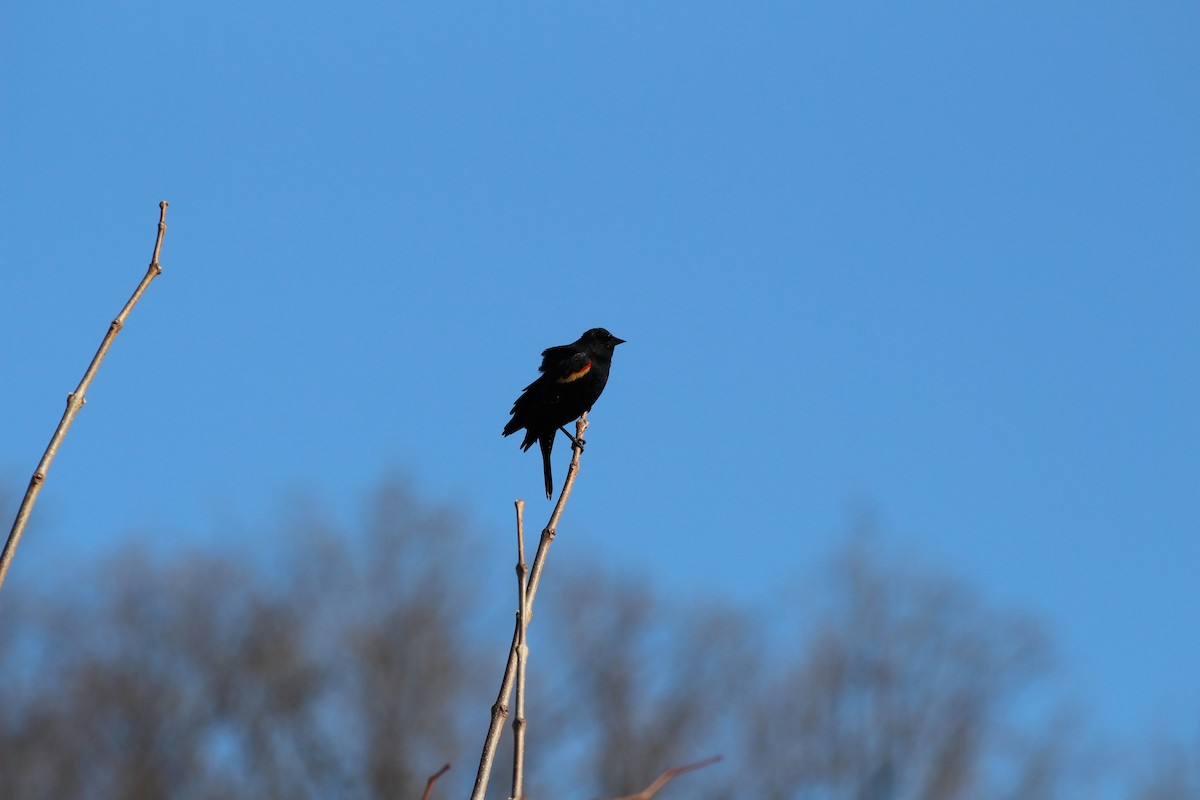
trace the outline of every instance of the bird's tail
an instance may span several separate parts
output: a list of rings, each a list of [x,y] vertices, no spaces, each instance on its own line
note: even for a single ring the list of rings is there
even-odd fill
[[[540,438],[539,442],[543,460],[546,495],[547,499],[551,499],[553,492],[553,482],[551,460],[551,453],[556,431],[548,435],[544,435]]]

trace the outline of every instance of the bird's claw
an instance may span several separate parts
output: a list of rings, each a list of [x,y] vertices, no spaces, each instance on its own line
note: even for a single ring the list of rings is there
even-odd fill
[[[578,448],[582,453],[585,445],[585,440],[571,434],[564,426],[560,426],[559,430],[572,442],[572,446]]]

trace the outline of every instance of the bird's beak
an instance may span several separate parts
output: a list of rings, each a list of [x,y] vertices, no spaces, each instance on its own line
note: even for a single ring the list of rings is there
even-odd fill
[[[626,342],[626,340],[621,339],[614,336],[612,339],[613,346],[615,346]]]

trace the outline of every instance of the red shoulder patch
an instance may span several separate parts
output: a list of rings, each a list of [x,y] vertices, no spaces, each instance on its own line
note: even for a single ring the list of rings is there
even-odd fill
[[[557,379],[555,383],[566,383],[574,381],[582,377],[588,373],[592,366],[592,362],[589,361],[581,367],[581,368],[562,377]]]

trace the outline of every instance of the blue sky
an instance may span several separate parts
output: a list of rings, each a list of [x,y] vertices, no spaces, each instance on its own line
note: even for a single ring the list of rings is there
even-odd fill
[[[13,4],[0,12],[0,256],[3,272],[0,468],[12,507],[93,350],[148,262],[159,200],[171,201],[163,272],[117,341],[51,474],[12,579],[31,582],[70,554],[100,555],[133,531],[162,544],[217,540],[223,529],[271,521],[299,490],[349,513],[387,470],[408,472],[428,495],[456,503],[498,541],[494,568],[508,585],[511,499],[523,495],[541,515],[538,459],[498,436],[513,397],[533,376],[540,350],[601,324],[627,340],[593,420],[583,475],[557,556],[638,565],[666,586],[771,605],[812,574],[867,508],[889,546],[960,574],[997,600],[1044,616],[1062,648],[1062,679],[1110,732],[1194,731],[1200,716],[1200,380],[1195,357],[1200,336],[1200,10],[1194,3],[808,4],[623,3],[595,5],[215,3]]]

